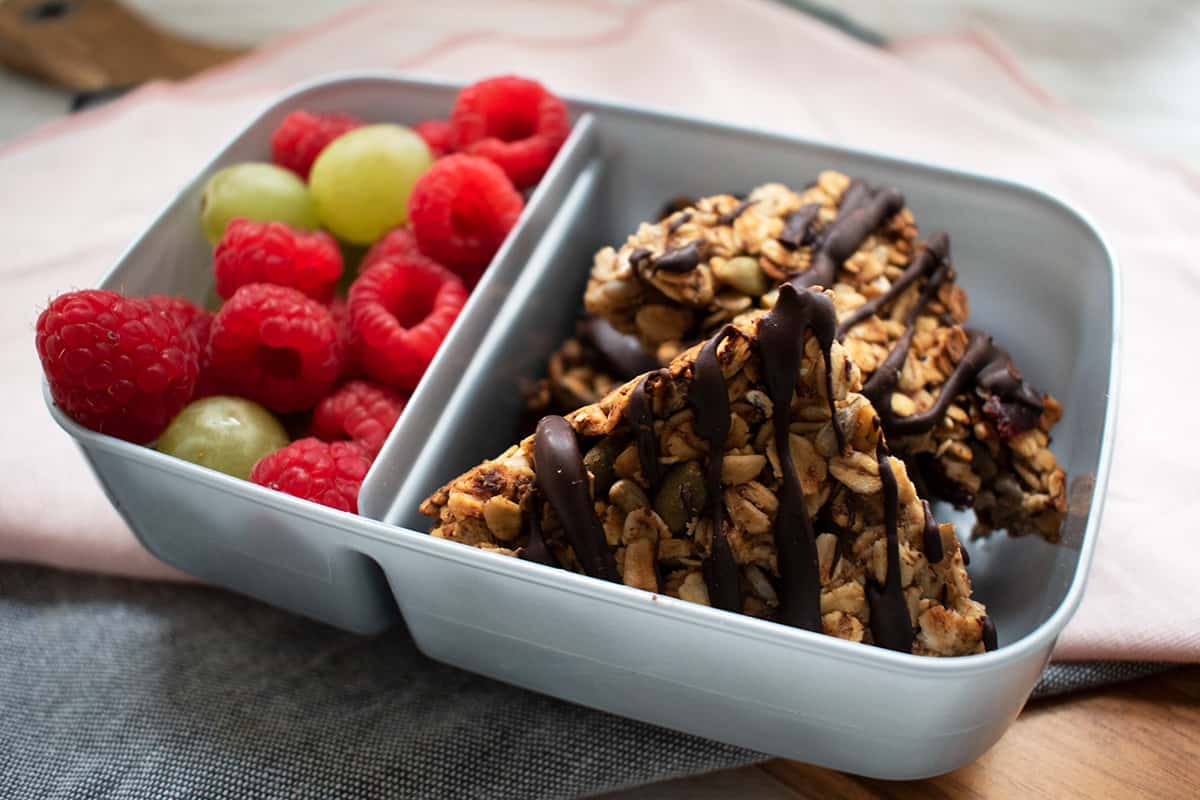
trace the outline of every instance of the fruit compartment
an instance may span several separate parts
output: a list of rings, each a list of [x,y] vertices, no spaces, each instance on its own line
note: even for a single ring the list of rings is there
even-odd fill
[[[343,535],[358,519],[139,446],[92,432],[74,423],[55,407],[45,389],[46,401],[57,422],[77,441],[109,497],[141,542],[157,557],[201,579],[344,628],[365,633],[381,630],[399,618],[379,566],[348,546]],[[206,178],[222,166],[267,157],[271,132],[290,111],[301,109],[318,112],[344,111],[366,120],[408,123],[447,115],[461,85],[393,77],[356,77],[325,80],[299,88],[270,105],[218,152],[122,255],[100,284],[129,295],[179,294],[203,305],[214,296],[210,249],[199,224],[201,194]],[[578,174],[595,150],[592,117],[576,112],[571,133],[545,176],[528,196],[523,213],[474,291],[402,414],[389,441],[371,469],[403,475],[484,335]]]
[[[376,473],[360,498],[375,516],[397,526],[383,541],[373,527],[367,548],[383,566],[410,631],[424,653],[436,659],[571,701],[742,746],[876,777],[917,778],[951,770],[975,758],[994,743],[1022,707],[1082,593],[1095,540],[1108,466],[1116,381],[1116,265],[1100,234],[1073,209],[1041,192],[1009,182],[799,139],[607,104],[576,102],[573,107],[593,113],[600,157],[583,172],[510,295],[401,486],[378,484],[388,473]],[[1034,383],[1061,397],[1066,410],[1053,447],[1073,483],[1069,520],[1060,545],[1000,535],[970,543],[973,583],[1001,632],[998,651],[959,659],[932,659],[887,651],[720,611],[428,537],[429,521],[415,511],[420,501],[441,484],[516,441],[520,385],[541,376],[548,355],[571,330],[595,249],[620,242],[670,197],[742,191],[772,179],[800,184],[827,167],[903,189],[925,234],[949,230],[961,279],[972,296],[972,318],[1010,348]],[[942,507],[936,512],[970,531],[970,517]]]

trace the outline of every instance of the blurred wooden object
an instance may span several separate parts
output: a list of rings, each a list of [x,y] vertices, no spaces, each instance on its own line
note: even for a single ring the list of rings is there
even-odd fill
[[[154,79],[179,79],[239,56],[243,50],[203,44],[158,28],[114,0],[3,0],[0,4],[0,64],[71,91],[92,92],[130,86]]]
[[[1200,667],[1186,667],[1157,676],[1103,689],[1030,703],[1007,734],[976,762],[957,771],[930,780],[899,783],[861,778],[795,762],[776,760],[760,767],[786,787],[792,797],[828,800],[863,800],[877,798],[955,798],[1116,797],[1193,798],[1200,796]]]

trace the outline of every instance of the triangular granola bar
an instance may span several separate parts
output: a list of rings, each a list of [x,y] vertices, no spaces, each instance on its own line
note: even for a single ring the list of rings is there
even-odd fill
[[[420,511],[435,518],[434,536],[571,569],[604,579],[855,640],[919,654],[964,655],[994,647],[995,632],[982,605],[971,599],[971,585],[952,525],[936,525],[899,459],[889,455],[876,412],[861,390],[861,375],[836,339],[836,311],[829,293],[785,288],[771,311],[746,317],[676,357],[668,367],[645,374],[564,417],[543,417],[535,434],[450,482],[423,503]]]
[[[644,223],[620,248],[604,248],[596,254],[585,299],[586,310],[641,341],[647,352],[667,358],[741,315],[772,305],[780,284],[831,289],[839,317],[837,336],[864,374],[864,392],[875,402],[894,450],[903,456],[930,495],[976,509],[980,529],[1005,528],[1017,535],[1035,531],[1053,541],[1057,539],[1066,503],[1066,476],[1048,447],[1051,428],[1062,414],[1058,400],[1030,388],[1007,355],[983,333],[965,328],[969,307],[950,260],[948,236],[939,233],[919,244],[916,223],[901,194],[893,188],[874,189],[837,172],[823,172],[813,184],[797,193],[780,184],[763,184],[743,199],[716,194],[674,211],[656,223]],[[577,374],[575,386],[590,384]]]

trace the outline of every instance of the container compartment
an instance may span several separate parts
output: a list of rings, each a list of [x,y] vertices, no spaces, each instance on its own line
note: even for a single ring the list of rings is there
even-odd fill
[[[393,537],[404,552],[373,546],[416,642],[431,657],[575,702],[763,751],[875,777],[916,778],[947,772],[984,753],[1017,715],[1048,659],[1056,637],[1077,605],[1094,543],[1110,445],[1116,338],[1115,265],[1100,235],[1072,209],[1040,192],[1003,181],[780,136],[610,106],[582,103],[595,117],[601,160],[584,170],[467,370],[404,484],[381,517],[403,528],[426,531],[430,522],[415,511],[420,501],[445,481],[515,442],[519,383],[541,376],[548,355],[570,331],[595,249],[620,242],[670,197],[746,190],[771,179],[798,184],[829,168],[903,189],[924,233],[949,230],[961,279],[971,293],[973,319],[1007,346],[1036,385],[1056,394],[1067,408],[1053,447],[1073,483],[1071,518],[1063,545],[999,535],[969,545],[977,594],[998,626],[1001,646],[997,652],[957,659],[928,659],[850,643],[664,597],[398,530]],[[970,532],[970,515],[957,515],[962,532]]]
[[[398,620],[398,614],[379,567],[350,546],[346,532],[359,519],[181,461],[148,448],[96,434],[79,426],[54,407],[46,391],[47,403],[59,424],[76,439],[108,495],[143,545],[160,559],[210,583],[250,595],[274,605],[359,633],[378,632]],[[129,295],[178,294],[204,305],[212,295],[211,248],[203,237],[199,220],[201,195],[207,176],[229,163],[268,159],[270,134],[288,112],[299,109],[348,112],[370,121],[412,122],[448,114],[459,87],[453,84],[377,77],[326,80],[292,92],[271,105],[222,148],[119,259],[100,285]],[[552,166],[528,199],[523,214],[471,296],[410,401],[371,473],[389,472],[378,484],[396,489],[478,345],[579,172],[595,152],[592,117],[582,112]]]

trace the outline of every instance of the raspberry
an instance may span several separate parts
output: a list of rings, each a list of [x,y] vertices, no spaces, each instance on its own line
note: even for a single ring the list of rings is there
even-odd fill
[[[502,76],[481,81],[466,88],[459,94],[450,119],[450,143],[453,150],[481,156],[499,165],[519,190],[534,185],[546,171],[568,135],[570,124],[566,107],[562,100],[549,92],[538,82],[514,76]]]
[[[447,121],[434,119],[420,122],[413,126],[413,130],[424,140],[435,158],[439,158],[451,152],[449,141],[450,137],[450,126]]]
[[[280,222],[259,222],[238,218],[230,222],[214,252],[214,269],[217,294],[227,300],[239,287],[253,283],[267,283],[294,288],[319,302],[328,303],[343,269],[341,253],[334,239],[325,232],[299,232]]]
[[[408,201],[409,220],[422,252],[456,272],[468,286],[473,287],[517,220],[523,207],[523,201],[503,172],[491,162],[474,156],[452,155],[439,160],[416,182]]]
[[[153,295],[144,298],[156,307],[174,317],[183,330],[194,338],[203,363],[214,314],[182,297],[163,295]]]
[[[152,442],[191,398],[198,375],[198,351],[194,337],[185,333],[177,317],[144,300],[125,298],[108,290],[84,290],[61,295],[39,316],[36,327],[36,348],[55,403],[72,419],[87,428],[137,443]]]
[[[359,265],[360,273],[377,261],[395,257],[401,257],[420,252],[415,236],[409,228],[399,227],[388,232],[369,249]]]
[[[294,171],[303,178],[307,179],[313,163],[322,150],[332,141],[347,132],[363,125],[362,121],[350,115],[334,113],[326,114],[314,114],[303,110],[289,113],[272,134],[271,140],[272,160],[278,165]]]
[[[372,459],[377,455],[408,401],[405,396],[385,386],[366,380],[353,380],[344,384],[333,394],[323,399],[314,410],[311,425],[312,435],[326,441],[356,441]]]
[[[310,437],[298,440],[261,458],[254,466],[250,476],[251,481],[263,486],[340,510],[357,513],[357,499],[361,484],[370,467],[371,460],[358,444],[351,442],[326,442]]]
[[[211,367],[215,380],[226,392],[254,400],[274,411],[283,413],[310,408],[330,391],[338,377],[342,362],[335,324],[327,308],[292,288],[263,284],[249,284],[237,290],[216,315],[209,340]]]
[[[353,283],[348,294],[352,336],[358,365],[375,380],[406,390],[414,389],[467,299],[466,292],[458,277],[427,258],[415,254],[407,257],[381,261],[368,268]]]
[[[192,399],[201,398],[220,393],[220,387],[215,385],[209,364],[208,345],[214,314],[182,297],[163,295],[152,295],[144,299],[174,317],[186,334],[191,335],[196,343],[198,357],[199,373]]]
[[[339,378],[346,379],[354,377],[360,374],[354,354],[355,349],[352,337],[348,304],[346,300],[340,297],[335,297],[328,306],[330,315],[335,325],[340,352],[342,356],[342,367]]]

